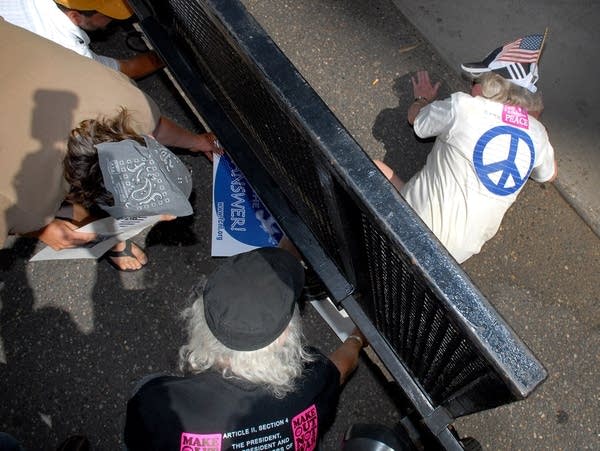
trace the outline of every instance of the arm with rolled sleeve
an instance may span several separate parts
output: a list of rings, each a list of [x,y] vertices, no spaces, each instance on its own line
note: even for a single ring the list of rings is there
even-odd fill
[[[415,134],[421,138],[425,138],[436,137],[449,132],[453,123],[455,115],[454,109],[452,105],[452,97],[444,100],[435,101],[422,108],[416,117],[413,126]]]

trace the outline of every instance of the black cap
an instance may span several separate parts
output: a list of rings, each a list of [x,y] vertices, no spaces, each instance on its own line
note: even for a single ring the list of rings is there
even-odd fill
[[[207,325],[215,337],[224,345],[231,349],[241,351],[250,351],[260,349],[272,343],[287,327],[292,317],[295,303],[300,296],[304,285],[304,269],[298,259],[288,252],[279,248],[261,248],[228,258],[209,276],[203,292],[204,309]]]

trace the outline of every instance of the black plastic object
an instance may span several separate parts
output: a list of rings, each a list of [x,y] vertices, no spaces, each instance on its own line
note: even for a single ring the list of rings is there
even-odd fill
[[[341,451],[417,451],[417,449],[412,443],[409,436],[400,429],[394,430],[382,425],[376,424],[365,424],[359,423],[351,426],[345,433],[341,448]]]
[[[142,27],[196,109],[200,112],[286,233],[322,281],[334,302],[343,307],[364,334],[422,419],[424,425],[446,449],[463,449],[448,427],[455,418],[526,398],[547,376],[546,371],[387,180],[324,103],[239,1],[215,0],[165,0],[161,1],[131,0]]]

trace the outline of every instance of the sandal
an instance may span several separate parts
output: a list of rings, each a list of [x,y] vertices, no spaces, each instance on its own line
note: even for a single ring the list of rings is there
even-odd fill
[[[123,272],[133,272],[138,271],[144,267],[147,263],[142,264],[142,266],[137,269],[121,268],[112,258],[126,257],[130,257],[135,259],[139,261],[137,257],[133,254],[132,249],[133,243],[129,240],[125,240],[125,247],[123,250],[119,251],[110,250],[105,253],[102,258],[103,258],[112,266],[117,270]],[[139,249],[143,252],[141,248]]]

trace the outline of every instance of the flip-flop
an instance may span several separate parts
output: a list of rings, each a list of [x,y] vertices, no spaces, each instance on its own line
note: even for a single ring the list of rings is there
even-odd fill
[[[132,249],[133,244],[130,240],[126,240],[124,249],[120,251],[109,250],[102,256],[106,261],[117,270],[123,272],[133,272],[138,271],[144,267],[147,263],[142,265],[139,269],[130,269],[129,268],[123,269],[111,258],[128,257],[133,258],[137,260],[137,257],[133,254]],[[139,248],[141,249],[143,253],[143,249]]]

